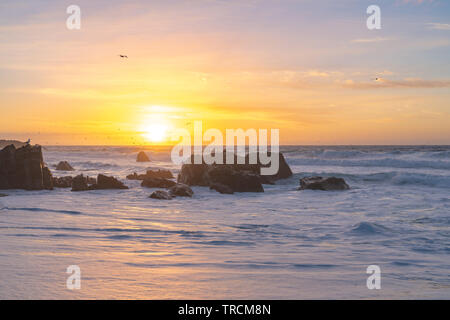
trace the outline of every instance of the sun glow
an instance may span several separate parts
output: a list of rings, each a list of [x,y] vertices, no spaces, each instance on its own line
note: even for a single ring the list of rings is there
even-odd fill
[[[174,123],[172,121],[173,113],[173,109],[169,107],[157,105],[151,106],[142,106],[139,113],[140,123],[139,132],[142,138],[147,142],[158,144],[165,143],[169,142],[171,133],[171,131],[174,127]]]
[[[159,123],[155,123],[153,124],[149,124],[144,126],[142,136],[147,140],[150,142],[154,142],[157,143],[165,141],[167,139],[167,135],[169,128],[169,126],[164,124]]]

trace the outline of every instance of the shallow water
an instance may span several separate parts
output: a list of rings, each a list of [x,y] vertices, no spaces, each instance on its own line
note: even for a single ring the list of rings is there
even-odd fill
[[[171,164],[167,148],[148,150],[152,163],[135,163],[137,149],[132,147],[45,147],[44,160],[51,167],[61,160],[68,160],[77,170],[69,175],[81,173],[92,176],[102,173],[114,175],[124,180],[129,190],[105,190],[73,193],[68,188],[51,191],[1,191],[10,195],[0,199],[0,299],[86,298],[209,299],[394,298],[450,298],[450,147],[441,146],[385,147],[309,147],[287,146],[281,148],[295,176],[268,187],[263,194],[242,193],[231,195],[222,195],[203,187],[194,187],[194,197],[163,201],[148,199],[152,189],[141,188],[138,181],[126,181],[124,176],[135,171],[144,172],[146,168],[169,168],[176,174],[180,168]],[[300,177],[317,174],[344,177],[352,189],[344,192],[297,191]],[[376,264],[381,267],[381,290],[368,290],[366,286],[366,267]],[[77,264],[81,269],[81,290],[66,289],[66,267]]]

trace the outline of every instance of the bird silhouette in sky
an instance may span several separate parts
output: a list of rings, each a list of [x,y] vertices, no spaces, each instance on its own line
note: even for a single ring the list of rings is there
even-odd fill
[[[124,58],[128,58],[128,56],[126,55],[119,54],[119,57]]]

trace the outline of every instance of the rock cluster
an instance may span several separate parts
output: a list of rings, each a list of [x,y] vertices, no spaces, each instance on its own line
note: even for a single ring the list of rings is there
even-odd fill
[[[206,186],[210,186],[210,188],[222,193],[245,192],[264,192],[263,184],[272,184],[277,180],[292,177],[292,172],[285,159],[282,153],[279,153],[279,168],[277,173],[273,175],[261,175],[261,168],[268,166],[262,164],[257,156],[257,164],[249,164],[249,155],[247,154],[244,160],[245,164],[238,164],[238,159],[236,155],[234,164],[209,164],[204,163],[198,164],[194,164],[194,156],[191,157],[191,163],[182,165],[181,171],[178,177],[178,182],[189,185]],[[227,153],[223,152],[224,163],[225,163]]]
[[[170,179],[174,178],[174,177],[170,170],[164,170],[158,169],[160,170],[147,170],[145,174],[137,174],[135,171],[134,173],[127,176],[126,178],[130,180],[144,180],[148,178],[161,178]]]
[[[72,180],[72,191],[85,191],[92,190],[115,189],[127,189],[129,188],[120,181],[113,177],[106,176],[102,174],[99,174],[94,185],[89,183],[94,181],[89,179],[89,178],[82,175],[75,176]]]
[[[50,171],[43,162],[43,158],[41,146],[37,145],[34,146],[28,145],[16,149],[14,145],[8,145],[0,151],[0,189],[13,189],[36,190],[41,190],[45,189],[49,190],[53,189],[53,182],[52,175]]]
[[[71,176],[66,176],[62,177],[53,177],[53,183],[54,187],[59,188],[68,188],[72,187],[73,179],[75,179]],[[87,181],[85,182],[89,185],[96,184],[96,178],[93,178],[88,176],[84,177],[83,175],[83,179]],[[80,180],[81,181],[79,177],[78,184]]]

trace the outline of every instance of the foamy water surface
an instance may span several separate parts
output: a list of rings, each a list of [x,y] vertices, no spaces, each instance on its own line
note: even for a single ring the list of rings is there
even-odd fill
[[[392,298],[450,298],[450,146],[372,147],[312,147],[286,146],[281,148],[294,174],[292,178],[278,181],[276,185],[264,185],[265,193],[239,193],[232,195],[222,195],[203,187],[193,187],[195,197],[161,201],[147,198],[153,189],[141,188],[139,181],[126,181],[125,176],[135,171],[142,173],[148,168],[167,168],[178,174],[179,166],[172,165],[167,148],[148,148],[152,163],[135,163],[138,149],[131,147],[45,147],[44,159],[50,167],[62,160],[68,160],[77,170],[69,175],[81,173],[92,176],[102,173],[119,177],[129,186],[130,190],[103,190],[84,192],[72,192],[68,189],[56,189],[52,191],[0,191],[10,195],[0,199],[0,299],[26,299],[63,298],[213,299]],[[310,175],[337,176],[347,180],[352,190],[342,192],[298,191],[299,178]],[[366,267],[374,264],[380,266],[382,273],[381,290],[368,290],[366,286]],[[70,265],[79,265],[82,274],[81,289],[71,291],[66,288],[66,268]]]

